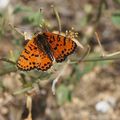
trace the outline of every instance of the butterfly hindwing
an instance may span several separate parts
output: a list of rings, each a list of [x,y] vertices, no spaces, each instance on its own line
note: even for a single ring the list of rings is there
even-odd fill
[[[46,33],[43,33],[47,38],[50,45],[51,49],[53,53],[54,59],[55,57],[56,62],[60,62],[64,61],[67,57],[69,55],[74,52],[77,46],[75,42],[69,38],[66,37],[61,35],[48,32],[44,32]]]
[[[43,52],[41,50],[37,50],[39,51],[40,58],[37,58],[40,60],[37,60],[37,67],[35,67],[39,70],[45,71],[49,69],[52,65],[52,61],[51,60],[48,56],[49,55],[47,55]]]
[[[34,39],[30,40],[26,45],[25,48],[22,52],[17,62],[17,67],[21,70],[28,71],[26,70],[31,70],[35,68],[39,70],[45,71],[51,67],[52,66],[52,62],[49,58],[42,50],[38,49],[37,45],[35,44],[35,40]]]

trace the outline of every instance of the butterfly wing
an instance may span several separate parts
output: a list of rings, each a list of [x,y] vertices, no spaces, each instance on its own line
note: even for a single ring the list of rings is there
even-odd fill
[[[60,62],[64,61],[67,57],[68,55],[72,54],[75,50],[77,46],[75,42],[69,38],[65,37],[61,35],[48,32],[44,32],[46,33],[43,33],[47,38],[51,48],[51,50],[53,53],[54,59],[55,57],[56,62]]]
[[[35,68],[39,70],[45,71],[51,67],[52,66],[52,62],[49,58],[42,50],[38,49],[37,45],[35,44],[35,40],[33,39],[31,40],[26,44],[25,48],[22,52],[17,62],[17,67],[21,70],[26,71],[31,70]]]

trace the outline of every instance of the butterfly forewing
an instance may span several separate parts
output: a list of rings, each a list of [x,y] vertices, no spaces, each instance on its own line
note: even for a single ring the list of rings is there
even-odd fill
[[[56,34],[49,32],[44,32],[46,33],[42,33],[46,36],[47,36],[47,38],[51,48],[51,50],[53,53],[54,59],[55,57],[56,62],[60,62],[64,61],[67,57],[69,55],[74,52],[77,46],[75,42],[69,38],[66,37],[58,34]]]
[[[30,70],[31,70],[35,68],[39,70],[45,71],[51,67],[52,65],[52,61],[50,59],[42,50],[38,49],[38,47],[35,43],[34,37],[33,39],[29,41],[25,47],[25,48],[22,52],[17,62],[17,67],[22,70],[27,70],[25,71]]]

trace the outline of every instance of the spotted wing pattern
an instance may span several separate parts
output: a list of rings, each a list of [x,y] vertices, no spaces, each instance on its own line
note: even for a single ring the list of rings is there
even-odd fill
[[[51,48],[51,50],[53,53],[54,59],[55,57],[56,62],[60,62],[64,61],[67,57],[69,55],[74,52],[77,46],[75,42],[69,38],[66,37],[58,34],[55,34],[50,32],[46,32],[42,34],[45,35],[47,38]]]
[[[30,40],[26,45],[25,48],[22,52],[17,62],[17,67],[21,70],[22,70],[26,71],[31,70],[35,68],[39,70],[45,71],[51,67],[52,65],[52,61],[50,59],[42,50],[38,49],[37,45],[35,44],[35,40],[34,39]]]

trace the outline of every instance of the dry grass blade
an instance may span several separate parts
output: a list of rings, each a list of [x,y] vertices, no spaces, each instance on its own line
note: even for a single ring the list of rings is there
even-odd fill
[[[54,96],[56,92],[54,91],[56,91],[55,86],[56,88],[56,84],[60,78],[65,72],[67,67],[70,62],[69,60],[68,60],[64,67],[63,66],[63,70],[62,68],[58,75],[53,81],[52,86],[52,90]]]
[[[95,32],[96,38],[101,49],[102,56],[103,58],[106,57],[110,57],[115,56],[120,54],[120,51],[114,52],[115,53],[106,54],[105,55],[104,50],[100,41],[100,40],[99,36],[97,32]],[[113,59],[114,59],[114,58],[113,57]]]
[[[15,27],[10,24],[9,23],[10,28],[17,32],[18,33],[22,36],[24,36],[24,33],[21,32]]]
[[[31,114],[32,106],[32,97],[29,95],[27,95],[26,106],[29,112],[28,117],[23,120],[32,120],[32,112]]]
[[[102,56],[104,57],[105,55],[104,50],[101,44],[98,33],[96,32],[95,31],[96,38],[99,45],[101,49]]]

